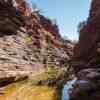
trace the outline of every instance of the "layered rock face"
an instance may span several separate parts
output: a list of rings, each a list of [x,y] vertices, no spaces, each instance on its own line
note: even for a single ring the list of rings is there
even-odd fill
[[[84,26],[80,31],[79,43],[75,46],[74,51],[74,58],[75,64],[73,64],[74,69],[78,80],[76,83],[75,88],[73,90],[72,97],[73,99],[71,100],[100,100],[100,68],[100,36],[100,1],[98,0],[92,0],[92,2],[89,16],[87,20],[87,22]]]
[[[32,13],[32,15],[27,17],[20,14],[14,7],[10,6],[5,6],[5,3],[3,3],[1,8],[1,5],[0,8],[0,35],[0,71],[34,71],[34,70],[38,71],[46,66],[53,65],[51,66],[63,67],[66,60],[69,60],[72,55],[72,51],[73,45],[71,42],[65,42],[61,37],[59,33],[59,30],[57,25],[52,23],[52,21],[36,12]],[[10,16],[10,13],[14,12],[13,16]],[[6,7],[13,9],[9,11]],[[5,7],[5,9],[3,9],[3,7],[4,5]],[[3,26],[4,24],[4,28]]]

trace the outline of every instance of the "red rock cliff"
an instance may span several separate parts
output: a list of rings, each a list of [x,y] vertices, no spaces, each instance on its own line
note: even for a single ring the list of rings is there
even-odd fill
[[[96,45],[95,45],[98,40],[100,39],[100,34],[99,36],[100,30],[100,1],[98,0],[93,0],[92,2],[90,11],[89,16],[87,20],[86,25],[84,25],[84,26],[80,31],[79,42],[77,46],[77,48],[76,46],[74,51],[75,51],[74,55],[75,53],[75,56],[85,58],[83,59],[89,58],[89,57],[94,55],[95,53],[95,51]]]
[[[86,23],[80,31],[79,41],[77,45],[75,46],[74,51],[75,63],[73,65],[74,70],[78,80],[77,81],[72,93],[72,99],[70,100],[100,100],[100,82],[100,0],[92,0],[91,8],[90,11],[89,16]]]
[[[59,33],[59,30],[57,25],[52,23],[52,21],[44,16],[39,14],[38,12],[34,12],[26,16],[28,14],[23,14],[18,8],[17,10],[12,6],[8,6],[8,5],[10,2],[7,4],[2,0],[2,3],[0,0],[0,70],[14,70],[12,71],[19,70],[32,70],[36,69],[37,70],[44,67],[47,62],[50,66],[52,65],[62,67],[66,61],[66,59],[69,60],[72,55],[72,52],[73,44],[65,42],[64,42]],[[20,32],[19,30],[21,26],[22,27],[24,28],[24,32]],[[13,16],[10,15],[13,14]],[[5,15],[7,14],[8,16]]]

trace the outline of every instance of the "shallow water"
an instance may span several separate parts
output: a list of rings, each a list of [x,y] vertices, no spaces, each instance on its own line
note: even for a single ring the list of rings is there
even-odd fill
[[[63,89],[62,94],[62,100],[70,100],[70,95],[69,95],[73,87],[72,86],[76,81],[78,79],[74,78],[73,80],[67,82]]]

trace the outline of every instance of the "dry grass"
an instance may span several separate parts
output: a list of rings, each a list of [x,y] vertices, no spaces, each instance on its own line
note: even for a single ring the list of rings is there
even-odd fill
[[[31,79],[29,78],[28,80],[24,81],[11,84],[5,87],[4,88],[4,94],[1,94],[0,96],[0,100],[58,100],[58,96],[57,91],[55,87],[51,87],[44,84],[45,85],[37,85],[32,83],[37,82],[40,80],[46,80],[51,79],[51,80],[57,76],[58,70],[53,68],[54,69],[50,68],[48,70],[35,76],[33,74],[33,78],[31,75]]]
[[[15,83],[11,84],[4,88],[4,94],[0,95],[0,100],[58,100],[57,97],[57,92],[55,88],[46,86],[37,86],[33,85],[33,86],[28,83],[23,83],[25,84],[21,83]]]

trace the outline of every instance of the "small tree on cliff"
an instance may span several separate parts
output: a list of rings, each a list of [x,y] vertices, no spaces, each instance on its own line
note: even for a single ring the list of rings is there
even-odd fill
[[[36,3],[32,2],[32,6],[33,12],[40,13],[43,11],[37,7]]]

